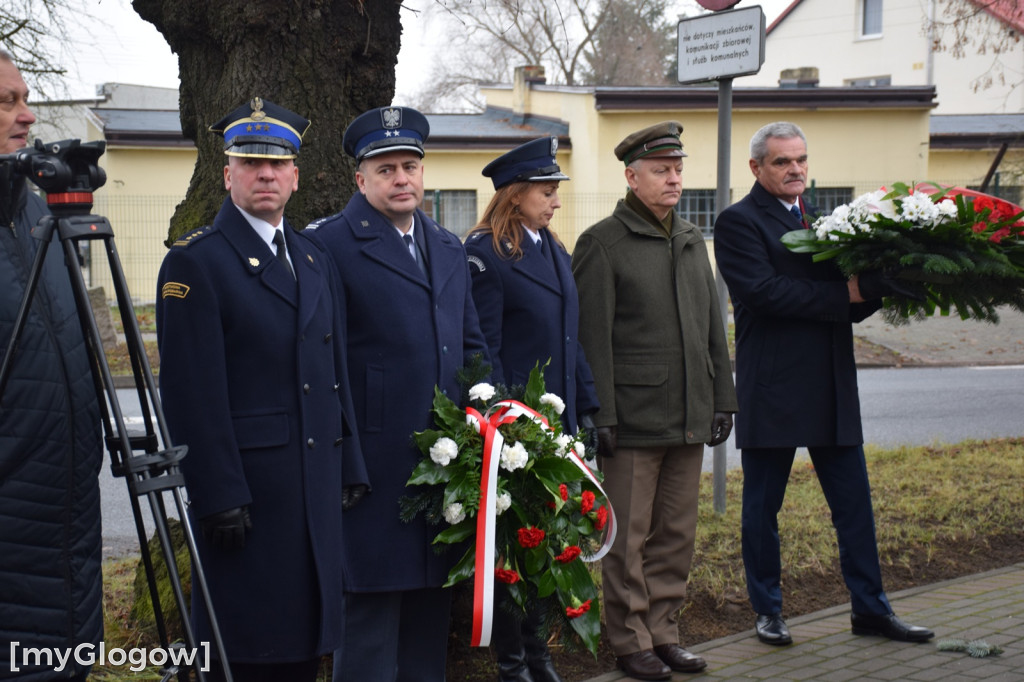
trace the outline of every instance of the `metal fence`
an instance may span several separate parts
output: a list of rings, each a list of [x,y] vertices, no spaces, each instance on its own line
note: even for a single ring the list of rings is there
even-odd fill
[[[179,196],[96,196],[94,213],[107,216],[114,230],[116,246],[134,302],[151,302],[155,299],[157,275],[166,250],[164,243],[175,207],[184,198]],[[571,251],[579,235],[590,226],[611,214],[618,200],[624,196],[625,188],[616,193],[595,193],[573,192],[565,185],[558,191],[563,206],[555,215],[552,227]],[[474,225],[494,193],[477,193],[470,190],[427,190],[423,208],[461,237]],[[813,179],[807,193],[808,199],[823,211],[830,212],[835,206],[883,186],[883,182],[860,181],[819,186]],[[702,229],[709,238],[713,237],[715,189],[686,188],[677,208],[679,214]],[[83,259],[86,266],[86,281],[92,286],[103,286],[109,299],[113,294],[106,258],[93,243],[83,241]],[[1008,200],[1020,204],[1024,188],[1017,186],[1001,186],[989,190]],[[731,189],[731,201],[740,200],[749,190],[750,185]],[[949,183],[976,189],[979,179]]]

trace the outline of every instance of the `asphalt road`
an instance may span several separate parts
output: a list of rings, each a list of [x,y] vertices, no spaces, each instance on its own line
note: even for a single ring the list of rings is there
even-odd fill
[[[884,447],[954,443],[970,439],[1024,436],[1024,363],[1018,365],[954,367],[944,366],[861,369],[858,374],[866,443]],[[108,463],[100,476],[103,501],[104,548],[106,556],[119,556],[138,551],[138,538],[125,481],[111,477]],[[118,391],[122,410],[127,419],[138,419],[137,398],[133,391]],[[740,465],[739,453],[730,437],[726,451],[727,467],[732,468]],[[152,510],[144,498],[142,503],[148,538],[152,533]],[[707,448],[704,462],[705,471],[712,471],[712,450]],[[173,498],[166,494],[166,503],[173,516]]]

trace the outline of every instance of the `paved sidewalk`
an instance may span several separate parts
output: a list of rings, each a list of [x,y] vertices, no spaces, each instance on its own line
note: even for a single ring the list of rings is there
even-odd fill
[[[752,630],[689,648],[706,659],[709,667],[700,675],[674,673],[671,680],[735,680],[812,681],[883,680],[958,681],[963,680],[1024,681],[1024,562],[1006,568],[888,594],[895,612],[907,622],[932,628],[937,637],[924,644],[897,643],[881,637],[854,636],[850,631],[849,606],[835,607],[787,620],[795,644],[783,647],[760,644]],[[1001,655],[975,659],[962,652],[938,651],[936,642],[953,639],[981,640],[1004,649]],[[587,682],[608,682],[632,679],[619,672],[610,672]]]

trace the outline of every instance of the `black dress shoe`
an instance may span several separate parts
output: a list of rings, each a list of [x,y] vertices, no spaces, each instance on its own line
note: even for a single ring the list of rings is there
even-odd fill
[[[707,664],[703,658],[689,652],[679,645],[672,643],[667,644],[654,646],[654,653],[672,670],[678,672],[691,673],[700,671],[707,667]]]
[[[669,680],[671,676],[671,669],[663,663],[661,659],[651,650],[645,650],[628,655],[617,657],[616,661],[619,668],[629,676],[641,680]]]
[[[780,614],[758,614],[755,625],[757,637],[761,642],[773,645],[787,645],[792,643],[792,639],[787,626]]]
[[[912,642],[924,642],[934,637],[933,631],[927,628],[909,625],[903,622],[893,614],[880,615],[862,614],[853,613],[851,617],[852,631],[855,635],[883,636],[893,640]]]

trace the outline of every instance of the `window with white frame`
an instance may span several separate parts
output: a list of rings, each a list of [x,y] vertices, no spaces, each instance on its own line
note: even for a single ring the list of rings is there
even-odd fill
[[[444,227],[461,238],[475,225],[477,214],[477,199],[476,192],[472,190],[426,190],[424,194],[424,198],[421,207],[424,211]]]
[[[877,36],[882,34],[882,18],[883,0],[861,0],[861,7],[862,11],[861,22],[861,36]]]

